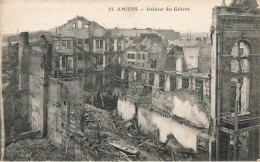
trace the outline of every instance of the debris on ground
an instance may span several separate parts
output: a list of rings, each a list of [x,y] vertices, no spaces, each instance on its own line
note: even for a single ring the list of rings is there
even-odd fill
[[[79,140],[83,141],[81,146],[85,155],[86,159],[80,159],[83,160],[88,160],[92,161],[96,160],[101,161],[157,161],[164,160],[162,161],[201,160],[207,160],[206,152],[196,153],[191,149],[185,148],[180,144],[178,142],[172,134],[168,135],[165,143],[159,142],[159,135],[152,136],[151,134],[145,135],[141,133],[138,127],[136,116],[127,121],[123,121],[116,113],[116,111],[109,111],[86,104],[85,109],[82,127],[81,131],[77,132],[79,136]],[[16,143],[13,143],[6,148],[6,156],[5,160],[59,160],[76,160],[74,159],[68,159],[69,156],[65,156],[59,152],[59,150],[46,139],[39,139],[31,140],[27,139]]]
[[[67,158],[59,151],[57,147],[52,144],[48,139],[25,139],[18,142],[13,143],[11,144],[5,148],[5,153],[4,160],[7,161],[50,161],[73,160],[68,158]]]

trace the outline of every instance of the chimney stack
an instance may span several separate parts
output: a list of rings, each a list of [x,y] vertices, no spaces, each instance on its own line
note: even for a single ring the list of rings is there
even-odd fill
[[[45,35],[43,33],[40,37],[44,40],[46,44],[49,43]]]
[[[19,36],[19,39],[23,46],[24,45],[28,45],[29,43],[29,33],[27,32],[21,32]]]

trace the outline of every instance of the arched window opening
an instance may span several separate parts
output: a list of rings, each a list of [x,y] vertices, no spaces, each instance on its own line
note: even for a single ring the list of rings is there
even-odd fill
[[[231,96],[232,94],[231,101],[231,105],[233,108],[237,105],[238,109],[239,114],[247,114],[249,111],[249,85],[250,81],[249,76],[249,69],[250,65],[249,62],[250,50],[249,46],[245,43],[241,41],[239,41],[233,46],[231,54],[232,55],[231,66],[231,71],[232,75],[231,82],[232,82],[231,87]]]
[[[249,72],[249,55],[250,51],[248,46],[243,42],[238,42],[233,46],[231,54],[232,55],[231,68],[231,72],[236,73],[240,73]]]

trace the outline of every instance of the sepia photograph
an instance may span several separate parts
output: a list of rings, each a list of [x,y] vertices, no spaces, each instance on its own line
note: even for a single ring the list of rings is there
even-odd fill
[[[1,92],[0,103],[0,131],[1,161],[260,161],[260,7],[260,0],[0,0],[0,55]]]

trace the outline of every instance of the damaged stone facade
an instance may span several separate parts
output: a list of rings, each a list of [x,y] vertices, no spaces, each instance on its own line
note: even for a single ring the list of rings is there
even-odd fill
[[[243,0],[241,1],[232,1],[230,5],[228,6],[224,3],[220,6],[213,8],[213,17],[211,30],[212,44],[212,61],[211,71],[212,75],[211,84],[211,115],[214,122],[216,142],[216,156],[217,160],[254,160],[259,158],[259,73],[259,39],[259,24],[260,13],[257,2],[254,0]]]
[[[9,57],[14,59],[9,65],[16,68],[5,69],[12,81],[6,85],[4,103],[5,108],[6,138],[11,138],[15,135],[32,131],[36,132],[38,137],[47,137],[61,150],[75,160],[89,159],[90,149],[106,140],[109,133],[101,131],[103,127],[100,122],[106,123],[107,114],[102,116],[101,109],[97,114],[92,106],[114,111],[126,122],[133,121],[138,134],[150,135],[157,138],[157,147],[159,153],[159,142],[166,144],[169,140],[169,136],[173,136],[182,147],[196,153],[202,149],[209,160],[254,160],[259,158],[259,69],[259,50],[257,44],[259,44],[259,36],[255,34],[259,29],[259,11],[256,7],[255,1],[235,1],[229,6],[221,6],[213,8],[213,19],[211,35],[212,44],[199,40],[181,40],[178,33],[171,31],[147,29],[143,30],[135,29],[106,29],[94,22],[78,16],[62,26],[55,28],[51,36],[44,35],[34,44],[29,43],[29,36],[27,32],[21,33],[19,43],[9,45],[6,52],[10,53]],[[98,145],[98,150],[107,150],[107,145]],[[121,130],[120,126],[116,128],[114,120],[111,125],[116,131]]]
[[[209,96],[210,80],[207,75],[197,74],[179,73],[177,76],[176,72],[148,70],[135,68],[126,68],[122,74],[126,74],[123,76],[128,76],[129,83],[127,91],[120,96],[118,102],[118,111],[124,120],[128,120],[137,114],[138,123],[141,131],[148,134],[150,133],[154,133],[156,129],[159,129],[161,142],[165,142],[168,135],[172,133],[178,141],[179,143],[188,148],[191,148],[195,151],[197,151],[198,140],[196,139],[200,136],[210,138],[208,133],[211,131],[210,126]],[[151,78],[145,78],[138,80],[134,77],[136,73],[141,73],[141,76],[149,76],[153,75],[153,85],[145,80]],[[188,78],[188,87],[182,87],[182,76]],[[178,134],[178,129],[182,129],[183,133],[191,136],[184,138]],[[201,80],[202,86],[198,86],[197,82]],[[164,77],[159,77],[162,73]],[[202,94],[198,94],[201,90]]]

